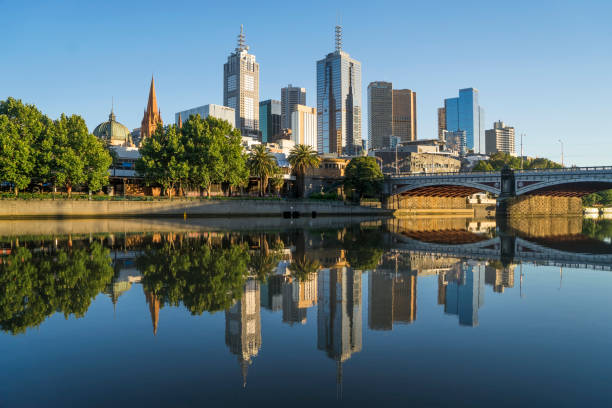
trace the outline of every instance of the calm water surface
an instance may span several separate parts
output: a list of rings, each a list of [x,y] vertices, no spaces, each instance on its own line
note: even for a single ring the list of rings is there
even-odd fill
[[[276,406],[369,406],[482,407],[503,406],[612,407],[610,380],[612,333],[612,222],[575,219],[538,219],[503,223],[457,219],[414,219],[354,223],[314,221],[293,224],[288,220],[268,228],[247,229],[248,221],[155,222],[151,221],[31,221],[0,225],[0,407],[242,406],[249,404]]]

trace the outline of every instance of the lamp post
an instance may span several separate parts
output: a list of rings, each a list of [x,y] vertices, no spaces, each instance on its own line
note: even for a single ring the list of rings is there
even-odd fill
[[[562,140],[560,139],[558,140],[561,145],[561,164],[563,168],[564,166],[564,145]]]

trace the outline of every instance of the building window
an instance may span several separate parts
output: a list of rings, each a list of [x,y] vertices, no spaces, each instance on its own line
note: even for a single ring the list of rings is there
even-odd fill
[[[228,92],[230,92],[236,90],[237,86],[237,77],[234,73],[234,75],[229,76],[227,80],[227,88]]]

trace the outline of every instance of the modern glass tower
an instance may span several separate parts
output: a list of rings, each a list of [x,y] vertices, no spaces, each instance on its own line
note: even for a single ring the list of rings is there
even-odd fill
[[[445,112],[446,130],[450,132],[461,131],[466,131],[466,144],[468,149],[481,151],[481,142],[484,137],[484,110],[478,105],[478,90],[474,88],[459,89],[459,97],[445,99]]]
[[[240,129],[243,136],[259,137],[259,65],[256,61],[256,57],[248,52],[249,48],[246,44],[242,24],[241,30],[238,36],[238,43],[234,53],[231,53],[224,65],[223,105],[235,109],[235,124],[236,128]]]
[[[276,100],[267,100],[265,101],[259,102],[259,126],[261,133],[261,141],[264,143],[271,141],[281,132],[281,102]]]
[[[336,50],[317,62],[317,145],[319,153],[355,154],[362,149],[361,121],[362,109],[361,80],[361,63],[342,50],[342,30],[340,26],[336,26]]]
[[[281,125],[283,129],[287,129],[292,128],[291,117],[296,110],[296,105],[306,105],[306,89],[301,87],[295,87],[290,84],[287,87],[281,88]]]

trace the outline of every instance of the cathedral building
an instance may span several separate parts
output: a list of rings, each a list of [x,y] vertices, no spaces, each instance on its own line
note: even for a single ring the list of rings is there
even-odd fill
[[[158,125],[163,127],[163,122],[161,117],[161,113],[158,107],[157,102],[155,90],[154,78],[152,77],[147,105],[141,125],[141,130],[140,134],[141,140],[151,136],[155,131]]]

